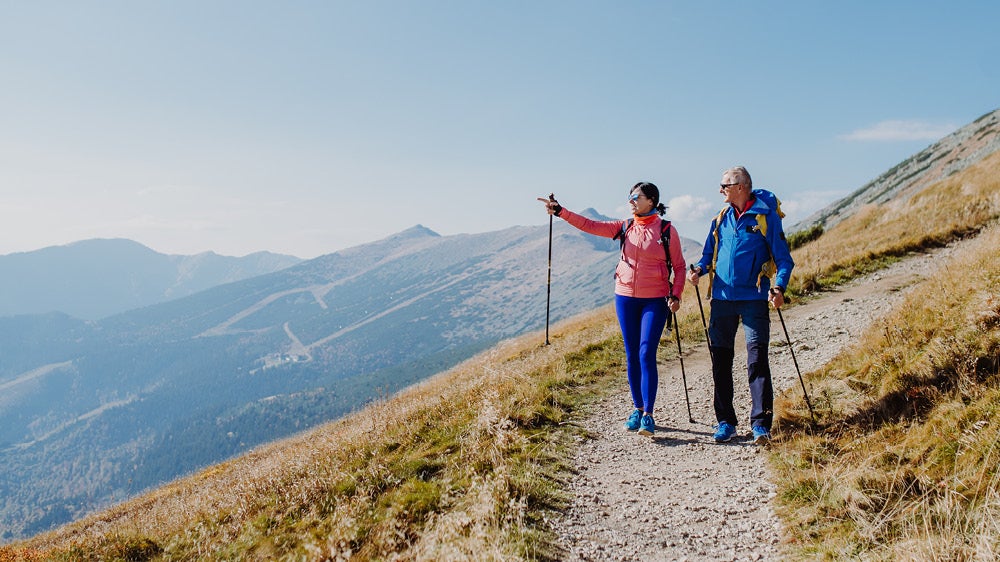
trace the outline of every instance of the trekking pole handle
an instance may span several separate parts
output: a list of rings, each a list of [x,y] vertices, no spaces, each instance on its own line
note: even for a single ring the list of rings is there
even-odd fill
[[[555,198],[554,193],[550,193],[547,199],[538,196],[537,200],[545,203],[549,213],[551,217],[551,215],[559,216],[562,209],[558,202]]]

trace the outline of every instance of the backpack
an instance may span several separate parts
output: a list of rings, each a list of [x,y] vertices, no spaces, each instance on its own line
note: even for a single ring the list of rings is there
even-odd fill
[[[671,297],[673,294],[673,283],[670,278],[673,273],[672,262],[669,250],[669,233],[671,222],[661,218],[661,225],[660,240],[665,253],[668,281]],[[627,231],[633,224],[633,218],[629,218],[622,224],[622,228],[613,238],[613,240],[619,240],[622,257],[624,258],[624,249]]]
[[[719,228],[726,213],[732,208],[727,204],[718,214],[712,224],[712,235],[714,239],[714,248],[712,262],[710,268],[711,275],[709,281],[708,292],[711,296],[719,245]],[[772,192],[762,189],[753,189],[752,193],[754,197],[760,199],[778,214],[779,218],[784,218],[785,215],[781,209],[781,202]],[[773,280],[778,272],[770,247],[766,245],[770,257],[769,261],[763,264],[757,278],[757,288],[760,289],[761,279],[765,277]],[[757,225],[753,230],[766,238],[767,228],[768,228],[766,214],[756,214]]]

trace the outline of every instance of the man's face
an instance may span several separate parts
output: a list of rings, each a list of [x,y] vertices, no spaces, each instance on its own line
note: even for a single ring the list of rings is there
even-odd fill
[[[730,172],[726,172],[722,177],[720,184],[720,193],[724,195],[724,201],[731,204],[740,197],[744,186],[740,185],[740,179],[737,174]]]

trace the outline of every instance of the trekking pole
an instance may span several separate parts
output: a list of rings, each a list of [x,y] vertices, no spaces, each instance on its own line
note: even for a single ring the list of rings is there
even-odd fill
[[[684,366],[679,331],[679,322],[678,324],[676,313],[672,313],[674,326],[673,327],[675,333],[678,350],[678,356],[682,373],[682,380],[684,387],[685,398],[689,417],[689,422],[696,423],[691,413],[690,401],[688,394],[688,389],[686,381],[686,375]]]
[[[546,313],[545,345],[550,345],[549,338],[550,299],[551,291],[552,252],[553,224],[553,215],[550,214],[549,234],[548,243],[548,273],[547,290]],[[554,193],[550,193],[549,198],[550,201],[555,201],[554,197]]]
[[[700,312],[707,344],[710,352],[710,358],[714,364],[714,355],[712,351],[712,348],[703,307],[701,299],[699,286],[697,283],[693,283],[695,287]],[[689,268],[693,272],[695,267],[692,263]]]
[[[780,308],[776,308],[792,357],[802,388],[805,400],[809,410],[811,418],[815,425],[816,420],[806,388],[795,356],[793,347]]]

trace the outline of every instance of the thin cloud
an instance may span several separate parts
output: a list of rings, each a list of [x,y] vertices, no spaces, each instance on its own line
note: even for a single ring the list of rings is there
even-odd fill
[[[688,220],[688,221],[707,218],[720,208],[718,204],[709,201],[703,198],[685,194],[683,195],[671,198],[667,204],[671,216],[676,220]]]
[[[932,123],[924,121],[910,120],[885,120],[867,128],[859,129],[838,137],[840,140],[858,141],[935,141],[955,131],[958,127],[952,123]]]
[[[145,214],[125,219],[108,225],[110,231],[119,228],[125,231],[140,231],[151,230],[171,232],[199,232],[219,230],[224,227],[217,222],[209,218],[196,218],[174,219]]]

